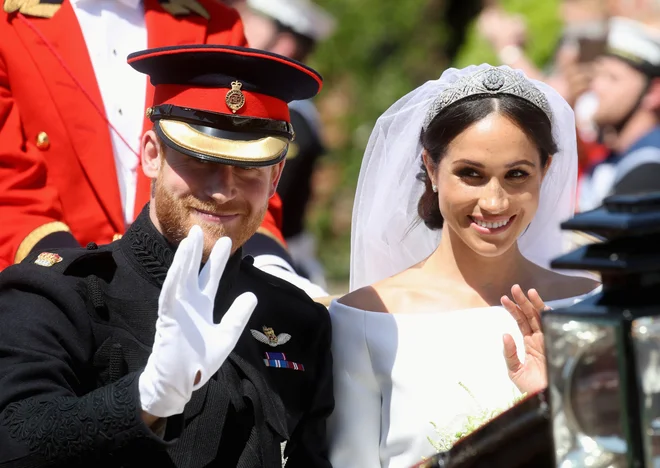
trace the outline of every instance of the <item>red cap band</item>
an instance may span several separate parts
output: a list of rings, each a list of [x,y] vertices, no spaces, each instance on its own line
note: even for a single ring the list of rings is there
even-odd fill
[[[225,96],[232,88],[221,89],[217,88],[193,87],[182,85],[163,84],[155,87],[154,105],[172,104],[181,107],[187,107],[217,113],[249,117],[264,118],[290,122],[289,108],[286,102],[270,96],[258,93],[246,91],[241,91],[245,98],[245,104],[234,113],[225,102]]]

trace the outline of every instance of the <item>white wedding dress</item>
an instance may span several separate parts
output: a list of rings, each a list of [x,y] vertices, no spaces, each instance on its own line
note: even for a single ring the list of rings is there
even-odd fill
[[[468,416],[476,416],[487,410],[502,410],[508,408],[520,394],[509,378],[503,355],[502,334],[509,333],[514,337],[520,360],[524,359],[522,336],[515,321],[503,307],[486,307],[437,313],[429,312],[392,314],[360,310],[333,301],[330,307],[333,330],[332,348],[334,363],[335,409],[330,421],[331,461],[335,468],[408,468],[436,452],[428,438],[438,441],[441,437],[434,428],[432,422],[444,434],[453,434],[464,427]],[[587,296],[547,302],[551,308],[566,307]]]

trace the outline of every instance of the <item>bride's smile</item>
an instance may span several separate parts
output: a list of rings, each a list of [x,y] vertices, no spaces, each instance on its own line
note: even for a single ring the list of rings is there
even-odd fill
[[[478,216],[468,216],[472,223],[471,225],[478,233],[489,235],[498,234],[506,230],[512,226],[512,221],[516,219],[516,215],[511,216],[492,218],[485,218]]]

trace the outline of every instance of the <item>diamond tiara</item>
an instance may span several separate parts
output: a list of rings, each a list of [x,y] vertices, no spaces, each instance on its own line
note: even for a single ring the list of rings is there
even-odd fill
[[[444,109],[454,103],[470,96],[507,94],[524,99],[542,110],[552,123],[552,111],[546,96],[527,79],[520,74],[508,69],[491,67],[468,75],[458,80],[440,93],[431,106],[427,114],[422,128],[426,130],[431,121]]]

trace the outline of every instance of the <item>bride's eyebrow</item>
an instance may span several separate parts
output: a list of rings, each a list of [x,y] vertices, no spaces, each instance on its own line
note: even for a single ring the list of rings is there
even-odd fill
[[[463,164],[472,166],[480,168],[485,168],[484,164],[466,159],[460,159],[451,163],[454,165],[459,164]],[[531,161],[526,159],[522,159],[511,163],[508,163],[505,167],[509,168],[521,165],[526,165],[534,168],[537,166]]]
[[[466,159],[460,159],[453,162],[454,165],[459,164],[464,164],[472,166],[481,168],[485,168],[484,164],[483,164],[479,162],[473,161]]]
[[[526,165],[535,168],[536,166],[532,161],[525,159],[523,159],[507,164],[506,167],[509,168],[521,165]]]

